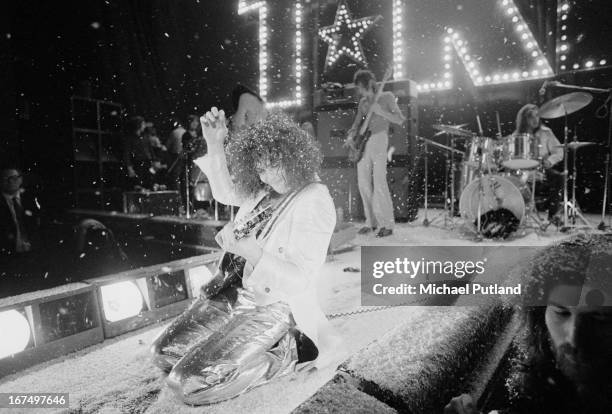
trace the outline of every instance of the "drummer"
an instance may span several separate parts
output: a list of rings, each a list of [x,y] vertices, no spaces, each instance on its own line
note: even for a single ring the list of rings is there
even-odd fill
[[[541,123],[537,106],[532,104],[526,104],[518,111],[516,119],[516,128],[512,135],[515,136],[519,134],[532,134],[535,138],[539,154],[535,154],[541,162],[542,169],[544,170],[544,177],[540,175],[540,179],[536,178],[536,193],[544,192],[547,194],[546,207],[548,214],[548,218],[551,223],[559,224],[561,219],[555,214],[559,211],[560,195],[563,184],[563,178],[562,173],[552,168],[563,160],[564,152],[562,147],[551,129]]]

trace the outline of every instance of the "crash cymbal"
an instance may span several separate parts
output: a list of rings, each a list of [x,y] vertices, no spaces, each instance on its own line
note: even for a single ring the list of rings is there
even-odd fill
[[[458,136],[467,138],[471,138],[474,134],[473,132],[464,129],[459,126],[451,125],[437,124],[433,124],[433,128],[441,133],[446,133],[450,135]]]
[[[572,92],[555,98],[542,105],[539,110],[539,117],[546,119],[552,119],[562,117],[577,111],[588,105],[593,99],[592,95],[584,92]]]
[[[583,142],[578,141],[574,141],[567,144],[569,150],[575,150],[583,147],[592,145],[596,145],[598,143],[593,142],[589,142],[581,141]],[[566,145],[563,144],[559,144],[561,145],[555,145],[554,148],[562,148]]]

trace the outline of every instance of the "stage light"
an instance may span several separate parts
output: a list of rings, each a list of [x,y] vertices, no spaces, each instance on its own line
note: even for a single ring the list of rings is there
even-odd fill
[[[22,351],[28,346],[31,338],[31,334],[30,325],[27,318],[20,312],[14,309],[0,312],[0,330],[3,334],[3,338],[0,342],[0,359],[4,358]]]
[[[238,14],[240,15],[257,10],[259,13],[259,22],[260,26],[259,35],[259,93],[263,100],[267,101],[268,89],[267,74],[268,68],[268,43],[269,41],[267,16],[268,18],[268,7],[266,1],[258,1],[250,3],[246,0],[239,0],[238,7]],[[295,27],[294,51],[295,59],[301,58],[302,54],[302,6],[301,1],[296,1],[294,5],[294,17],[293,19]],[[289,102],[289,106],[300,106],[303,102],[300,95],[294,89],[294,97],[290,100],[284,100],[283,102]],[[302,85],[302,71],[297,68],[297,63],[294,71],[295,85]],[[279,106],[278,102],[266,102],[266,107],[272,107]]]
[[[125,281],[103,286],[100,288],[102,303],[102,308],[106,319],[110,322],[116,322],[130,317],[137,316],[143,309],[143,297],[138,287],[131,281]]]
[[[593,67],[594,63],[594,62],[590,60],[586,62],[585,65],[586,68],[590,68]]]
[[[603,60],[600,60],[599,64],[603,66],[604,65],[606,65],[607,61],[605,59],[601,59]]]

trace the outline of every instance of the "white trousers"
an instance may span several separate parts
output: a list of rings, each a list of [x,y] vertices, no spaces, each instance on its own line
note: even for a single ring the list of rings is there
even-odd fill
[[[359,189],[363,204],[366,221],[366,226],[374,227],[392,229],[394,225],[393,205],[387,181],[387,160],[388,136],[386,132],[381,132],[371,136],[368,141],[362,159],[357,163],[358,183]]]

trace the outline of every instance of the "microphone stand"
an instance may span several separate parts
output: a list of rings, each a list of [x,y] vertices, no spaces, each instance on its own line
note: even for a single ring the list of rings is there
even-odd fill
[[[605,218],[606,214],[608,193],[610,190],[610,182],[609,178],[610,172],[610,166],[612,151],[612,88],[607,89],[563,84],[559,82],[551,82],[549,85],[561,88],[570,89],[576,89],[596,93],[605,93],[609,94],[608,111],[608,119],[609,117],[607,142],[608,150],[605,161],[604,191],[602,203],[601,221],[597,228],[600,230],[605,230],[608,226],[605,225]]]

